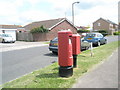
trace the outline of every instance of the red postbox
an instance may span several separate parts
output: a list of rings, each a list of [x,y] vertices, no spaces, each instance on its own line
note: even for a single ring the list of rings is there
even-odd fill
[[[68,77],[73,75],[73,65],[72,67],[73,63],[72,48],[72,41],[71,43],[72,32],[71,31],[63,30],[64,31],[59,31],[58,34],[58,62],[60,67],[59,68],[59,76],[64,77]]]
[[[73,57],[73,67],[77,67],[77,55],[81,52],[80,49],[81,51],[80,46],[81,40],[80,39],[80,35],[78,34],[73,34],[72,37],[72,43]]]

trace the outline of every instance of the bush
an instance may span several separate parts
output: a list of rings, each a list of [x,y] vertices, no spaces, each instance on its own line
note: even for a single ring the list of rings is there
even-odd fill
[[[120,31],[117,31],[112,34],[116,35],[120,35]]]
[[[40,27],[38,27],[31,30],[30,33],[33,33],[31,34],[36,33],[44,33],[48,32],[48,29],[44,28],[43,25]]]

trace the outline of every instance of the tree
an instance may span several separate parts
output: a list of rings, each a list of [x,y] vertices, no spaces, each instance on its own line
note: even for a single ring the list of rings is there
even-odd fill
[[[34,33],[47,33],[48,31],[48,29],[44,28],[42,24],[42,26],[35,28],[34,28],[29,32],[33,34]]]

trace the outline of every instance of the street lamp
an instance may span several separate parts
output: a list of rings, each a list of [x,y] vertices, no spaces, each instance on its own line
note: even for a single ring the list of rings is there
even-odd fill
[[[73,2],[72,5],[72,20],[74,26],[74,4],[79,3],[81,2]]]

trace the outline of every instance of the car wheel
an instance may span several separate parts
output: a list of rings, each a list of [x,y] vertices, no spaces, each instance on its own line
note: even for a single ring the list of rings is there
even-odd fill
[[[97,46],[100,46],[101,45],[100,40],[97,44]]]
[[[53,54],[58,55],[58,53],[54,51],[52,51]]]
[[[105,40],[104,44],[107,44],[107,40]]]
[[[87,50],[90,48],[88,47],[84,48]]]
[[[6,41],[3,39],[2,42],[3,43]]]

